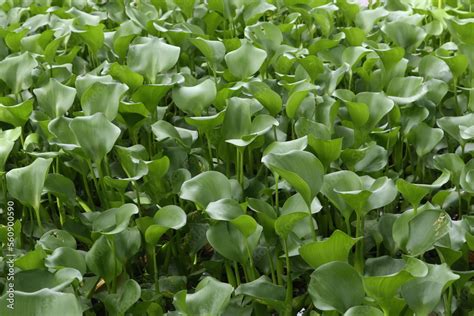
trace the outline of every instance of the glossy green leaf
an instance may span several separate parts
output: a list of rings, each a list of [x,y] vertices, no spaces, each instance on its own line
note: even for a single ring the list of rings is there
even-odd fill
[[[255,47],[247,41],[245,41],[240,48],[230,52],[225,55],[225,60],[230,72],[232,73],[232,75],[240,79],[245,79],[257,72],[267,57],[267,53],[263,50]]]
[[[108,120],[104,114],[100,113],[89,116],[77,117],[72,120],[69,125],[84,153],[91,159],[96,162],[100,161],[105,157],[107,153],[111,151],[121,132],[119,128]]]
[[[263,157],[262,161],[269,169],[278,174],[289,182],[294,187],[296,191],[302,195],[308,206],[320,190],[323,184],[324,168],[320,161],[313,155],[307,152],[294,150],[283,154],[271,153]],[[293,161],[298,161],[298,164],[294,164]]]
[[[180,52],[180,48],[166,43],[160,39],[155,37],[140,37],[130,45],[127,56],[127,63],[131,70],[143,75],[149,82],[154,83],[157,74],[169,70],[175,65],[178,60]]]
[[[116,83],[108,83],[96,82],[89,87],[82,93],[81,100],[81,105],[85,115],[89,116],[98,113],[103,113],[107,119],[111,121],[114,120],[118,113],[119,103],[122,96],[129,88],[124,84]]]
[[[200,116],[204,110],[208,108],[214,101],[216,97],[216,88],[215,84],[211,79],[207,79],[199,84],[191,87],[184,86],[177,88],[173,90],[173,100],[177,106],[179,108],[185,112]]]
[[[93,220],[92,227],[93,231],[98,232],[104,235],[113,235],[119,233],[125,229],[129,224],[130,219],[134,214],[138,214],[138,208],[133,204],[125,204],[118,208],[113,208],[102,212]]]
[[[24,52],[23,54],[16,56],[10,56],[1,61],[0,62],[0,79],[3,80],[12,91],[13,93],[17,93],[23,90],[30,88],[33,82],[32,73],[33,75],[33,69],[37,67],[38,63],[32,55],[28,52]]]
[[[447,286],[448,286],[460,277],[455,274],[448,268],[446,264],[436,265],[428,264],[428,273],[425,277],[417,278],[409,282],[402,286],[401,293],[408,305],[415,313],[424,314],[428,314],[434,310],[441,298],[441,294]]]
[[[64,115],[70,108],[73,104],[76,95],[76,91],[75,89],[62,84],[55,79],[50,79],[46,85],[40,88],[34,89],[33,91],[36,97],[39,107],[48,115],[52,118]]]
[[[353,307],[352,307],[344,313],[344,316],[380,316],[384,315],[383,312],[376,308],[371,306],[355,306]]]
[[[218,315],[222,314],[224,310],[229,303],[231,295],[234,289],[231,285],[221,282],[211,277],[206,277],[197,285],[196,290],[193,294],[189,294],[184,290],[177,293],[174,297],[173,304],[180,313],[191,315]]]
[[[52,159],[37,158],[36,160],[26,167],[18,168],[10,170],[6,175],[7,183],[7,187],[10,195],[24,204],[31,207],[39,212],[42,191],[52,160]]]
[[[335,261],[347,262],[348,256],[352,248],[357,241],[357,238],[352,238],[340,230],[336,230],[329,238],[321,241],[315,241],[301,246],[299,250],[301,256],[311,267],[316,268],[324,264]]]
[[[232,197],[232,189],[230,181],[221,173],[214,171],[207,171],[183,183],[181,190],[180,197],[183,199],[192,201],[202,208],[207,207],[209,203],[222,199]]]
[[[8,294],[4,294],[0,299],[0,313],[7,315],[19,316],[28,315],[34,316],[47,315],[57,315],[62,314],[66,311],[70,316],[78,316],[82,315],[82,309],[78,300],[74,294],[58,292],[50,289],[42,289],[34,293],[16,292],[15,295],[15,302],[13,310],[8,308],[7,299]]]
[[[322,310],[329,311],[334,310],[340,313],[343,313],[353,306],[360,305],[363,301],[365,294],[361,277],[355,269],[347,263],[334,261],[323,265],[317,268],[311,275],[308,291],[315,307]]]
[[[415,147],[417,155],[421,158],[433,150],[438,143],[442,140],[444,135],[443,130],[436,128],[430,128],[427,124],[422,122],[414,128],[410,130],[410,132],[408,135],[408,141],[412,143]]]

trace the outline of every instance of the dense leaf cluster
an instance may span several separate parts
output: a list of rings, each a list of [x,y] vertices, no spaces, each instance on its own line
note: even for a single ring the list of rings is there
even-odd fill
[[[345,0],[137,0],[133,1],[57,0],[0,0],[0,175],[1,201],[0,314],[24,316],[127,315],[464,315],[474,309],[474,210],[470,201],[474,193],[474,17],[469,0],[392,0],[369,2],[368,7]],[[14,310],[10,306],[10,269],[14,270]],[[7,206],[15,212],[14,218],[6,216]]]

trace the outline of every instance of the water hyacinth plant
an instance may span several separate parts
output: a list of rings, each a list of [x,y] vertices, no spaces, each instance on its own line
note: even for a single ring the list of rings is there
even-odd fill
[[[470,315],[474,309],[474,102],[474,49],[472,1],[462,0],[428,1],[394,0],[358,2],[351,0],[151,0],[100,1],[86,0],[0,0],[0,315],[27,316],[64,315],[187,315],[191,316],[248,315]]]

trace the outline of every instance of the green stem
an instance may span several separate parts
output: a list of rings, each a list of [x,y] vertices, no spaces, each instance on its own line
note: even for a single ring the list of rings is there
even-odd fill
[[[458,197],[458,219],[461,219],[462,217],[462,198],[461,191],[459,186],[457,186],[456,189]]]
[[[89,187],[87,180],[85,175],[82,175],[83,184],[84,188],[85,189],[89,204],[92,205],[94,205],[93,200]]]
[[[7,204],[8,202],[7,184],[6,174],[7,173],[3,173],[2,176],[2,188],[4,199],[4,203]]]
[[[248,173],[251,175],[253,175],[254,166],[253,157],[253,153],[251,148],[249,148],[248,153],[249,164],[248,165]]]
[[[293,287],[291,273],[291,264],[290,262],[288,248],[286,239],[284,239],[283,242],[284,247],[286,264],[287,276],[287,284],[286,291],[285,304],[286,306],[285,311],[285,315],[290,316],[292,312],[292,307],[291,309],[293,298]]]
[[[114,237],[110,235],[108,235],[107,238],[107,240],[111,249],[114,262],[114,266],[113,270],[114,274],[114,278],[112,279],[111,286],[111,293],[116,293],[117,287],[116,276],[117,278],[117,267],[116,254],[116,250],[115,243],[113,239]]]
[[[278,189],[279,183],[279,175],[276,173],[274,173],[275,185],[275,206],[277,213],[278,215],[279,213],[279,187]]]
[[[250,270],[249,273],[250,281],[252,281],[256,279],[256,272],[254,263],[252,254],[250,251],[247,240],[245,240],[245,244],[247,253],[249,257]]]
[[[452,314],[451,310],[452,302],[452,298],[453,294],[452,285],[448,287],[448,289],[447,294],[446,294],[444,302],[444,308],[445,312],[444,315],[449,316],[453,315]]]
[[[60,201],[58,197],[56,197],[56,202],[60,219],[61,228],[62,227],[63,227],[65,219],[65,215],[64,210]]]
[[[227,279],[230,284],[235,288],[236,286],[236,280],[231,268],[231,267],[228,260],[225,260],[225,267]]]
[[[41,231],[43,232],[44,230],[41,220],[40,211],[39,207],[33,207],[34,211],[38,225]]]
[[[107,192],[104,181],[104,177],[105,177],[102,166],[101,161],[100,161],[95,162],[95,163],[98,169],[99,175],[99,185],[100,185],[104,200],[104,205],[107,210],[109,208],[109,204],[107,194]]]
[[[153,268],[153,274],[155,286],[155,291],[157,294],[160,293],[159,281],[158,276],[158,268],[156,254],[156,247],[157,246],[153,245],[151,247],[152,256]]]
[[[240,284],[240,275],[238,266],[237,262],[234,261],[233,263],[235,275],[236,277],[236,285],[239,286]]]
[[[206,140],[207,144],[209,158],[210,166],[210,170],[212,170],[214,169],[213,162],[212,145],[210,141],[210,138],[208,133],[205,133]]]
[[[244,182],[244,155],[245,147],[240,148],[239,146],[238,150],[239,160],[240,165],[239,166],[239,182],[243,188]]]
[[[344,218],[344,219],[346,226],[347,233],[350,237],[352,235],[352,231],[350,221],[350,217],[345,218],[347,217]]]
[[[241,185],[243,184],[240,181],[240,172],[239,167],[240,169],[240,165],[239,158],[240,160],[239,150],[237,146],[236,149],[235,172],[236,179],[239,183]]]
[[[269,261],[269,264],[271,272],[272,283],[276,284],[277,280],[276,279],[275,268],[273,262],[273,260],[271,256],[269,251],[267,251],[267,257]]]
[[[361,238],[356,244],[355,257],[355,268],[359,273],[363,274],[364,270],[364,238],[363,240],[364,234],[364,217],[360,215],[359,216],[359,212],[357,212],[357,216],[356,237],[358,238],[362,237]]]
[[[95,189],[99,197],[100,203],[103,204],[101,191],[98,183],[96,177],[94,170],[90,161],[88,160],[86,160],[91,174]]]
[[[312,235],[314,241],[318,240],[317,239],[316,228],[313,221],[313,218],[311,210],[311,205],[309,204],[306,206],[308,207],[309,219],[309,225]]]
[[[277,284],[281,286],[283,285],[283,268],[281,260],[280,261],[278,257],[276,258],[276,262],[277,280]]]
[[[132,184],[135,190],[137,199],[137,205],[139,210],[139,214],[141,217],[142,213],[141,208],[141,203],[140,192],[138,187],[138,183],[136,181],[132,181]]]

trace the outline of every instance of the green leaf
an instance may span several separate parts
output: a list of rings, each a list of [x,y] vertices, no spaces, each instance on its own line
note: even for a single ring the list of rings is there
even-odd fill
[[[257,279],[253,281],[248,283],[244,283],[238,286],[235,291],[235,295],[245,295],[257,300],[262,301],[269,306],[281,311],[284,311],[285,288],[281,286],[273,284],[266,276],[262,276]]]
[[[433,128],[429,127],[426,123],[422,122],[412,129],[410,131],[408,135],[408,141],[415,146],[416,152],[418,157],[422,157],[432,151],[439,142],[443,139],[444,135],[443,130],[438,128]]]
[[[435,79],[442,80],[449,83],[453,76],[449,67],[448,64],[441,59],[431,55],[427,55],[422,58],[418,67],[419,69],[419,74],[424,77],[425,80]]]
[[[267,85],[265,83],[258,81],[250,81],[246,87],[249,91],[269,112],[273,116],[277,114],[281,111],[282,105],[282,101],[280,96]]]
[[[223,43],[219,41],[207,40],[199,37],[194,39],[190,39],[190,42],[199,49],[199,50],[206,58],[211,63],[214,68],[224,59],[225,51],[225,47]]]
[[[406,265],[401,259],[396,259],[386,256],[375,258],[371,258],[367,260],[366,269],[368,275],[364,277],[364,286],[366,293],[380,303],[381,307],[385,310],[391,308],[385,303],[397,296],[399,291],[400,287],[418,275],[415,273],[411,273],[408,271],[412,270],[411,263]]]
[[[404,48],[406,51],[410,52],[416,49],[422,43],[426,36],[426,31],[422,28],[412,24],[402,21],[395,21],[384,24],[381,29],[384,33],[397,45]]]
[[[216,97],[217,92],[215,83],[210,79],[206,79],[206,80],[197,85],[189,87],[183,86],[173,89],[172,97],[174,101],[178,108],[185,112],[200,116],[204,110],[206,110],[214,101]]]
[[[462,145],[466,143],[466,140],[462,137],[461,132],[461,126],[470,126],[474,119],[474,114],[472,113],[465,114],[467,115],[453,117],[445,116],[437,120],[437,125],[440,127],[460,144]]]
[[[396,183],[397,188],[404,198],[406,200],[414,207],[418,207],[421,201],[430,191],[430,189],[425,187],[419,186],[413,183],[408,182],[403,179],[398,179]]]
[[[107,119],[111,121],[114,120],[118,113],[119,103],[122,96],[129,88],[124,84],[112,82],[95,82],[82,93],[81,100],[81,105],[85,115],[89,116],[98,113],[103,113]]]
[[[371,306],[355,306],[353,307],[352,307],[344,313],[344,316],[383,316],[384,314],[383,312],[376,308]]]
[[[244,214],[242,209],[238,202],[233,199],[225,198],[209,203],[204,211],[213,219],[218,220],[230,221]]]
[[[434,243],[448,233],[451,222],[448,214],[442,211],[434,210],[426,210],[421,213],[410,220],[409,225],[409,236],[406,245],[406,249],[409,254],[415,256],[421,255],[425,252],[433,247]],[[428,231],[423,232],[423,227],[431,227]]]
[[[97,239],[89,250],[86,255],[86,261],[88,269],[96,275],[103,277],[106,282],[109,283],[117,276],[121,273],[123,267],[119,260],[113,255],[113,252],[109,242],[108,241],[107,236],[103,235]]]
[[[244,214],[239,216],[235,218],[230,221],[233,225],[239,229],[239,230],[244,236],[246,238],[250,237],[256,230],[258,225],[255,219],[252,217],[248,215]]]
[[[136,205],[128,203],[118,208],[113,208],[102,212],[96,217],[92,223],[92,230],[100,233],[104,235],[113,235],[121,232],[126,229],[129,224],[131,218],[134,214],[138,214],[139,211]]]
[[[15,276],[15,289],[19,292],[31,293],[39,291],[43,289],[50,289],[58,292],[69,287],[71,283],[82,282],[83,280],[82,276],[78,270],[71,268],[64,268],[52,273],[46,270],[34,269],[36,270],[19,271]]]
[[[345,313],[350,307],[362,304],[365,294],[361,277],[355,269],[347,263],[335,261],[323,265],[319,267],[312,273],[308,289],[309,294],[316,308],[325,311],[330,311],[335,310],[341,313]]]
[[[15,127],[24,126],[28,120],[33,109],[33,99],[30,99],[16,105],[6,106],[0,103],[0,122],[5,122],[10,124]]]
[[[173,303],[177,311],[183,314],[192,315],[221,315],[229,303],[231,295],[234,289],[231,285],[219,281],[211,277],[206,277],[197,285],[196,290],[193,294],[189,294],[184,290],[175,294],[173,301]]]
[[[370,113],[369,114],[369,109],[367,105],[363,103],[350,102],[346,102],[346,107],[349,113],[353,123],[355,127],[360,127],[362,126],[368,121]]]
[[[271,153],[286,153],[294,150],[303,151],[306,147],[308,143],[307,137],[305,136],[297,139],[284,142],[280,142],[276,141],[267,146],[263,152],[264,156]]]
[[[339,230],[335,230],[329,238],[321,241],[316,241],[303,245],[299,248],[299,252],[302,258],[313,268],[317,268],[322,265],[330,262],[337,261],[347,262],[350,251],[357,241],[357,238],[353,238]]]
[[[5,165],[12,150],[15,144],[15,142],[7,139],[2,139],[2,141],[0,144],[0,173],[3,173],[5,170]]]
[[[474,193],[474,161],[472,158],[464,167],[461,173],[460,178],[460,184],[463,189],[471,194]]]
[[[159,73],[167,71],[173,67],[177,63],[180,53],[180,48],[178,47],[167,44],[159,38],[151,37],[140,37],[135,40],[129,48],[127,58],[127,63],[130,69],[133,71],[143,75],[146,79],[154,84],[156,75]]]
[[[262,158],[262,162],[273,172],[278,174],[292,185],[297,192],[301,194],[308,205],[310,205],[312,200],[320,190],[323,184],[324,168],[320,161],[313,155],[307,152],[294,150],[287,153],[280,154],[278,153],[270,153]],[[298,160],[298,165],[293,162]]]
[[[99,162],[105,157],[107,153],[111,151],[121,132],[120,128],[109,121],[103,113],[95,113],[94,115],[74,118],[69,124],[70,128],[74,134],[81,148],[87,156],[95,162]]]
[[[117,157],[126,175],[130,178],[136,181],[137,180],[148,174],[148,167],[145,161],[148,160],[148,154],[144,146],[140,145],[136,145],[129,147],[115,146]]]
[[[105,295],[105,297],[101,299],[104,303],[110,315],[123,315],[140,299],[141,295],[141,289],[139,284],[133,279],[129,279],[122,284],[118,289],[118,292],[115,294],[109,294]]]
[[[214,115],[208,116],[186,117],[185,118],[186,123],[190,125],[194,126],[201,130],[206,131],[208,131],[217,126],[222,124],[224,120],[225,116],[225,110],[222,111]]]
[[[0,79],[3,80],[12,91],[12,92],[16,94],[23,90],[30,88],[33,83],[33,69],[39,65],[33,56],[28,52],[24,52],[23,54],[16,56],[9,56],[1,61],[0,62]]]
[[[0,313],[5,315],[20,316],[29,315],[33,316],[52,315],[61,315],[66,313],[71,316],[81,316],[83,313],[79,302],[75,295],[71,293],[63,293],[48,289],[43,289],[32,293],[18,292],[20,291],[15,292],[15,302],[13,310],[8,308],[8,293],[5,293],[0,299]]]
[[[436,265],[428,264],[428,273],[425,277],[415,278],[402,286],[401,293],[410,308],[416,313],[422,315],[427,315],[435,309],[439,302],[442,294],[446,288],[460,277],[453,273],[446,264]]]
[[[72,235],[68,232],[64,230],[54,229],[47,232],[38,240],[38,244],[40,244],[45,250],[49,251],[53,251],[60,247],[66,247],[76,249],[76,241]]]
[[[133,71],[128,67],[117,63],[113,63],[109,68],[108,72],[114,79],[119,81],[127,85],[130,89],[135,90],[142,86],[144,80],[143,76]]]
[[[330,167],[331,162],[336,161],[340,157],[342,150],[342,146],[343,138],[332,139],[330,140],[316,139],[313,135],[309,135],[308,142],[311,149],[315,152],[317,156],[323,164],[326,170]]]
[[[59,247],[54,250],[52,254],[45,258],[45,266],[51,269],[73,268],[79,271],[83,275],[86,273],[87,269],[84,255],[78,251],[74,249],[67,247]]]
[[[392,110],[394,106],[394,102],[383,93],[377,92],[362,92],[357,94],[355,100],[360,103],[366,104],[368,108],[369,112],[369,117],[366,123],[366,128],[371,130],[371,129],[375,128],[385,115],[386,115]]]
[[[274,224],[275,228],[275,232],[281,237],[286,240],[287,239],[289,234],[293,229],[297,223],[309,215],[308,213],[304,212],[292,212],[294,213],[285,214],[278,217]]]
[[[461,157],[453,153],[445,153],[447,154],[437,155],[434,158],[434,167],[442,172],[449,173],[451,181],[456,185],[459,185],[460,181],[460,176],[463,169],[465,165]]]
[[[249,251],[251,254],[257,245],[257,244],[263,229],[259,224],[253,234],[246,238],[237,227],[229,222],[221,221],[207,229],[206,236],[210,245],[221,255],[229,260],[236,261],[242,264],[246,263],[249,258]]]
[[[12,197],[18,200],[22,203],[33,208],[39,213],[39,210],[42,192],[50,166],[52,162],[52,159],[38,158],[29,165],[25,167],[12,169],[6,175],[8,191]]]
[[[375,142],[371,142],[365,147],[358,149],[347,149],[342,152],[341,157],[342,161],[351,169],[358,172],[362,171],[367,173],[379,171],[383,169],[388,162],[388,154],[386,149],[381,146],[377,145]]]
[[[173,205],[169,205],[159,209],[154,215],[153,220],[158,225],[176,230],[181,228],[185,226],[187,219],[186,214],[180,207]]]
[[[401,77],[393,78],[390,82],[387,88],[387,93],[390,99],[399,104],[407,104],[412,103],[418,100],[422,97],[427,93],[427,89],[423,82],[423,78],[410,76],[411,77]]]
[[[49,117],[53,118],[64,115],[70,108],[73,104],[76,94],[76,89],[67,86],[62,84],[52,77],[45,86],[33,90],[37,100],[39,108],[45,112]]]
[[[23,255],[17,259],[15,261],[15,266],[19,268],[24,271],[30,270],[43,269],[44,267],[44,259],[46,258],[46,254],[45,252],[41,247],[37,246],[34,250],[27,252]]]
[[[358,176],[353,172],[344,170],[331,173],[324,176],[324,182],[321,191],[337,209],[347,220],[353,212],[351,205],[347,204],[345,200],[335,191],[348,191],[359,190],[362,186],[362,182]]]
[[[153,133],[158,141],[164,141],[168,139],[173,139],[178,144],[186,148],[191,147],[192,143],[196,140],[198,136],[196,131],[189,130],[183,128],[175,127],[170,123],[163,120],[159,120],[151,126]]]
[[[192,201],[198,206],[202,208],[207,207],[209,203],[222,199],[232,197],[232,190],[230,182],[225,175],[215,171],[208,171],[202,173],[195,177],[183,183],[181,190],[180,197],[183,199]]]
[[[67,203],[70,205],[75,205],[76,193],[74,183],[71,179],[61,174],[54,174],[52,173],[48,175],[44,184],[44,190],[50,193],[59,198],[62,202]]]
[[[232,75],[242,80],[249,77],[258,71],[267,57],[267,53],[263,50],[255,47],[247,41],[244,41],[241,47],[235,50],[230,52],[225,55],[225,60],[230,72],[232,73]]]

